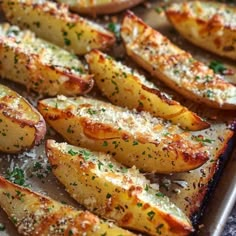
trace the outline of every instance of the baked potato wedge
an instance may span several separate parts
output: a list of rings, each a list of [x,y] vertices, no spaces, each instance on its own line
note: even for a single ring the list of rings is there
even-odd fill
[[[178,3],[170,5],[166,10],[166,14],[169,20],[175,28],[181,35],[194,44],[205,49],[222,56],[232,59],[236,60],[236,43],[235,39],[236,37],[236,7],[231,7],[225,4],[215,2],[189,1],[186,2]]]
[[[62,5],[47,1],[25,0],[3,0],[2,7],[4,13],[8,21],[21,27],[29,29],[36,33],[36,35],[68,50],[76,54],[82,55],[94,48],[105,49],[110,46],[115,42],[115,37],[111,32],[106,30],[101,26],[85,19],[75,14],[69,13],[67,5]]]
[[[177,126],[157,118],[152,117],[149,113],[139,113],[104,102],[95,99],[82,97],[72,98],[67,98],[62,95],[57,98],[46,99],[39,101],[38,108],[41,113],[50,126],[63,136],[69,143],[91,149],[91,150],[109,153],[118,161],[123,164],[130,167],[135,166],[143,171],[151,172],[168,173],[186,171],[199,167],[208,160],[208,149],[201,143],[196,141],[195,137],[189,133],[185,132]]]
[[[131,57],[140,65],[156,77],[187,98],[196,102],[205,104],[208,106],[221,109],[236,109],[236,87],[233,85],[223,80],[220,75],[215,74],[208,66],[193,58],[192,55],[174,45],[171,41],[147,25],[140,19],[131,12],[128,12],[124,18],[121,29],[121,36],[126,46],[127,54]]]
[[[46,125],[44,120],[40,113],[22,97],[18,94],[12,90],[7,87],[0,84],[0,147],[0,152],[13,153],[17,153],[23,151],[23,150],[32,148],[35,145],[39,144],[44,137],[46,130]]]
[[[75,236],[89,235],[93,236],[110,235],[118,236],[119,235],[128,236],[133,234],[112,224],[99,219],[98,217],[87,211],[76,210],[70,206],[58,202],[50,198],[34,192],[29,189],[19,186],[8,181],[2,177],[0,177],[0,205],[7,214],[9,218],[17,228],[18,232],[22,235],[33,236],[33,235],[66,236],[77,235]]]
[[[80,0],[76,1],[68,0],[57,0],[58,2],[68,4],[71,10],[76,11],[76,12],[95,16],[95,15],[102,14],[110,14],[119,12],[123,10],[128,9],[144,1],[145,0],[98,0],[94,1],[88,0]]]
[[[210,126],[207,122],[202,120],[196,113],[190,111],[185,107],[170,98],[167,94],[162,92],[152,83],[146,80],[144,76],[135,72],[130,68],[116,61],[107,55],[97,50],[94,50],[86,55],[87,62],[89,66],[90,72],[94,75],[94,79],[98,87],[109,100],[114,104],[132,109],[136,109],[139,111],[148,111],[154,116],[163,118],[169,120],[178,125],[189,130],[199,130],[207,128]]]
[[[54,45],[36,37],[30,30],[22,31],[16,26],[12,26],[6,23],[4,24],[0,24],[0,76],[6,78],[24,85],[28,88],[45,95],[53,96],[57,94],[74,95],[86,93],[91,90],[93,83],[92,75],[88,74],[83,65],[76,57],[76,56]]]
[[[157,190],[153,189],[149,181],[135,169],[128,169],[118,163],[109,155],[102,153],[92,152],[86,149],[69,145],[65,143],[57,143],[53,140],[48,140],[46,144],[46,152],[54,174],[65,187],[72,197],[89,210],[105,218],[114,220],[119,226],[133,230],[139,231],[153,235],[164,235],[168,236],[175,235],[188,235],[192,230],[191,223],[181,210],[171,203],[167,197]]]

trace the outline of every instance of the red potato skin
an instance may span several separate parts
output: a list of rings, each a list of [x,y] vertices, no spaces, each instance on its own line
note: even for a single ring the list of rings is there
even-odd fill
[[[121,33],[126,49],[128,55],[132,58],[142,67],[158,79],[164,82],[168,86],[179,93],[181,90],[181,95],[197,103],[203,103],[210,107],[226,110],[235,110],[236,105],[235,102],[235,97],[226,98],[228,99],[223,98],[223,102],[219,102],[216,95],[216,99],[209,99],[203,92],[202,94],[194,93],[194,88],[199,91],[206,91],[206,89],[215,91],[220,90],[224,97],[224,91],[233,91],[236,89],[233,85],[222,79],[209,68],[205,72],[205,64],[196,60],[189,67],[192,75],[197,75],[202,73],[206,76],[210,75],[212,78],[209,82],[200,83],[196,80],[190,82],[186,80],[181,84],[178,83],[163,72],[163,68],[174,68],[175,63],[183,64],[187,61],[193,59],[192,55],[184,51],[171,43],[171,41],[157,31],[153,29],[146,24],[139,18],[129,11],[128,10],[122,22]],[[154,54],[150,54],[148,58],[151,62],[148,61],[141,56],[129,46],[133,43],[142,47],[144,43],[148,50],[147,44],[158,51],[161,47],[158,43],[158,39],[163,44],[167,44],[177,54],[165,54],[157,56]],[[126,34],[131,36],[133,29],[130,25],[135,24],[139,29],[138,33],[140,37],[132,38],[131,43],[123,37]],[[154,64],[158,67],[156,68],[153,64]]]
[[[58,109],[54,107],[48,107],[42,100],[38,104],[38,108],[42,113],[47,122],[63,136],[69,143],[92,149],[93,150],[107,152],[109,145],[103,146],[104,141],[111,143],[119,140],[122,144],[121,151],[117,151],[121,149],[114,150],[117,160],[127,166],[133,166],[135,162],[139,169],[146,168],[145,171],[150,171],[164,173],[169,173],[187,171],[182,169],[183,166],[188,166],[188,170],[197,168],[206,162],[209,158],[209,157],[206,147],[200,142],[193,144],[189,141],[184,139],[181,135],[176,134],[171,137],[166,136],[162,139],[161,143],[153,140],[149,140],[149,135],[137,132],[134,139],[141,144],[144,149],[149,145],[152,151],[149,153],[154,158],[145,159],[145,167],[142,163],[142,158],[138,158],[141,154],[141,150],[136,153],[137,149],[132,144],[134,137],[126,130],[119,130],[111,125],[100,122],[95,122],[85,117],[78,117],[71,111],[74,109],[79,109],[72,106],[69,106],[63,110]],[[122,154],[123,147],[129,149],[129,158],[124,158]],[[71,123],[73,123],[73,129],[68,133],[65,128]],[[152,168],[156,159],[155,157],[160,158],[159,161],[158,167]],[[55,124],[61,124],[61,129]],[[172,164],[178,159],[178,164]],[[168,169],[164,163],[165,163],[168,161]],[[77,133],[79,132],[83,132],[79,135]],[[124,144],[128,142],[131,145]],[[89,108],[88,104],[85,106]]]
[[[4,86],[5,87],[5,91],[7,91],[7,95],[6,95],[0,99],[0,111],[1,115],[11,122],[12,124],[22,128],[27,127],[32,128],[34,131],[34,139],[31,139],[31,142],[23,145],[21,150],[18,151],[21,152],[25,150],[26,149],[30,149],[35,145],[39,145],[44,138],[44,137],[46,133],[46,124],[44,119],[40,113],[25,99],[13,91]],[[26,119],[23,112],[28,112],[33,115],[31,120],[30,117]],[[20,99],[20,101],[16,108],[15,108],[10,105],[16,101],[16,100]],[[9,150],[9,154],[13,151]],[[12,152],[15,153],[15,151]]]
[[[41,11],[49,12],[50,16],[61,19],[65,19],[69,21],[67,22],[73,24],[81,21],[85,23],[86,25],[86,20],[81,17],[77,14],[71,13],[68,9],[68,5],[57,3],[57,4],[56,8],[50,8],[50,10],[48,10],[48,3],[45,3],[41,4],[34,4],[33,7],[34,11],[38,12],[39,15]],[[113,33],[109,31],[103,32],[98,30],[92,29],[96,34],[97,38],[93,38],[89,39],[95,41],[100,45],[96,48],[98,48],[105,51],[106,50],[110,48],[115,43],[116,39]],[[6,19],[14,24],[18,24],[15,22],[17,21],[14,17],[14,13],[7,11],[7,7],[5,10],[3,5],[3,11],[4,9]],[[27,2],[22,2],[21,4],[22,8],[26,7],[26,8],[32,5],[31,1]],[[37,28],[32,28],[30,29],[36,33],[37,36]],[[81,55],[85,54],[85,52],[81,54],[81,53],[76,52],[75,53],[73,49],[72,52],[76,54]],[[45,37],[46,40],[51,41],[50,38]],[[139,2],[142,0],[135,0],[135,1]],[[24,25],[24,19],[23,22],[20,24]],[[91,13],[89,9],[88,14]],[[24,26],[24,28],[30,28],[25,26]],[[66,48],[70,50],[70,47]],[[57,45],[60,46],[64,46],[62,45]],[[11,2],[10,0],[8,1]],[[130,2],[129,0],[128,3]],[[109,8],[112,9],[114,8]]]
[[[234,60],[236,59],[235,52],[235,45],[234,40],[236,32],[236,28],[230,25],[224,24],[224,20],[222,19],[221,15],[216,12],[212,17],[206,20],[202,19],[200,14],[198,17],[192,15],[188,8],[188,3],[183,3],[184,10],[180,12],[170,8],[165,11],[166,15],[168,19],[172,24],[180,33],[184,37],[192,43],[204,49],[224,57],[227,57]],[[188,34],[181,32],[180,28],[190,24],[191,23],[195,27],[198,33],[198,37],[202,37],[202,42],[195,36],[191,33]],[[221,6],[226,12],[228,8],[233,10],[225,4],[219,3],[215,3],[216,7]],[[180,23],[177,26],[176,22]],[[235,9],[233,13],[236,13]],[[203,42],[209,42],[205,44]]]

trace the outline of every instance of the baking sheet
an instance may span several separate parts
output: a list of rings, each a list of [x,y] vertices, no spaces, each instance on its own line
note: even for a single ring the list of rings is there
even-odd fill
[[[199,132],[195,132],[196,135],[200,133],[214,141],[208,145],[211,153],[211,159],[203,166],[187,173],[182,173],[170,175],[155,175],[146,173],[146,176],[159,185],[162,191],[192,219],[198,235],[219,235],[228,214],[234,203],[236,193],[235,182],[235,158],[230,158],[234,143],[231,129],[234,125],[230,125],[236,116],[236,112],[222,111],[207,108],[201,105],[194,104],[180,96],[155,80],[156,84],[169,93],[177,100],[202,116],[209,119],[212,123],[212,127],[206,130]],[[78,208],[78,203],[71,199],[49,170],[47,161],[44,150],[44,143],[30,151],[17,156],[9,155],[1,155],[0,164],[0,171],[1,175],[7,175],[7,171],[18,167],[24,169],[26,177],[26,183],[33,189],[49,196],[57,200],[65,202]],[[167,21],[163,13],[158,14],[155,10],[159,5],[166,4],[167,1],[150,1],[148,5],[142,5],[134,9],[135,13],[145,20],[144,21],[164,34],[181,47],[189,51],[202,61],[208,63],[212,60],[220,60],[227,64],[234,69],[233,64],[229,61],[224,60],[193,46],[181,38],[173,29]],[[33,93],[27,93],[25,88],[10,82],[4,80],[0,82],[7,85],[26,97],[35,105],[40,97]],[[6,230],[0,233],[0,235],[18,235],[12,224],[8,221],[4,212],[0,211],[0,222],[6,226]],[[119,55],[119,59],[137,68],[135,64],[126,59],[124,50],[121,43],[112,49],[110,54],[115,56]],[[216,180],[212,181],[213,176],[217,169],[218,165],[219,156],[224,150],[228,151],[225,155],[221,157],[220,167],[216,174]],[[207,204],[213,205],[203,215],[203,219],[199,221],[202,212],[201,208]],[[99,22],[105,23],[115,19],[114,17],[100,17]],[[55,134],[52,130],[49,130],[47,137],[53,137],[60,141],[62,139]],[[217,180],[218,183],[214,192],[213,188],[208,193],[208,184],[215,185]],[[236,74],[225,79],[236,82]],[[42,168],[36,171],[34,167],[36,163],[40,163]],[[90,94],[96,97],[96,89]],[[224,145],[231,139],[230,146]],[[223,174],[221,177],[221,168]],[[200,224],[200,230],[197,229]],[[230,165],[226,165],[228,161]],[[150,76],[147,77],[152,80]]]

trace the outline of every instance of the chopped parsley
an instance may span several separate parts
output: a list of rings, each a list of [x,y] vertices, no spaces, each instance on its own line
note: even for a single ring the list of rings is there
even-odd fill
[[[164,197],[165,195],[163,193],[159,192],[155,194],[157,197]]]
[[[71,42],[68,38],[64,38],[64,41],[65,45],[69,46],[71,43]]]
[[[18,222],[16,217],[14,216],[12,217],[11,218],[12,221],[16,226],[17,222]]]
[[[107,26],[108,30],[109,30],[114,33],[117,38],[120,38],[120,25],[116,23],[112,22],[110,22],[110,24],[109,22]]]
[[[85,73],[84,72],[82,68],[72,66],[71,69],[75,71],[80,73],[81,74]]]
[[[137,203],[137,207],[142,207],[143,204],[141,203]]]
[[[78,154],[78,152],[76,152],[71,149],[68,151],[68,155],[69,154],[72,156],[74,156]]]
[[[77,36],[77,39],[80,40],[82,35],[83,35],[83,34],[82,30],[81,32],[76,32]]]
[[[92,153],[90,151],[84,150],[80,150],[79,152],[82,156],[83,154],[84,159],[87,160],[88,160],[88,159],[91,155]]]
[[[87,110],[87,112],[88,114],[93,115],[97,113],[97,111],[90,108]]]
[[[73,28],[73,26],[74,28],[76,24],[74,23],[68,23],[66,24],[69,29]]]
[[[161,14],[165,9],[162,7],[158,7],[154,9],[156,10],[155,11],[159,14]]]
[[[164,224],[159,224],[156,228],[156,234],[157,232],[160,236],[162,234],[161,231],[162,227],[163,229]]]
[[[144,190],[147,191],[149,190],[149,184],[148,186],[146,183],[145,188]]]
[[[215,73],[219,74],[223,74],[226,69],[227,71],[227,68],[219,61],[214,61],[216,60],[212,61],[211,61],[209,65],[209,69],[210,67],[214,72]]]
[[[67,133],[73,133],[73,129],[72,131],[71,126],[70,124],[67,129]]]
[[[138,145],[138,141],[134,140],[136,141],[133,141],[133,146],[134,146]]]
[[[108,147],[108,142],[106,141],[104,141],[102,146],[106,147],[107,145]]]
[[[155,212],[153,211],[151,211],[147,213],[148,216],[151,221],[155,215]]]
[[[212,98],[214,94],[212,90],[207,90],[206,93],[206,97],[211,98]]]
[[[111,163],[109,163],[108,166],[111,170],[113,168],[113,164]]]
[[[6,178],[10,181],[14,183],[22,186],[25,185],[25,175],[23,170],[17,167],[14,167],[12,171],[9,171],[8,169]]]
[[[104,164],[99,160],[98,161],[98,169],[101,170],[101,168]]]
[[[214,142],[216,140],[205,138],[202,136],[193,136],[193,139],[196,141],[204,143],[210,143],[210,144]]]

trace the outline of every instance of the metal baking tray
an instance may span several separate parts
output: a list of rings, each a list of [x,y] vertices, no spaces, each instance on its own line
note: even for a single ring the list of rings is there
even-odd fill
[[[174,92],[161,83],[153,80],[160,87],[172,95],[177,100],[199,114],[206,118],[212,123],[212,127],[206,130],[194,133],[199,134],[203,134],[208,138],[215,141],[208,145],[211,155],[211,159],[201,167],[192,171],[170,175],[157,175],[146,173],[144,174],[154,182],[159,184],[161,190],[178,206],[190,217],[195,227],[195,235],[206,235],[219,236],[223,230],[224,224],[233,206],[236,199],[236,177],[235,173],[236,165],[236,158],[235,137],[233,129],[236,127],[234,120],[236,116],[236,111],[222,111],[208,108],[199,104],[194,104]],[[23,168],[25,175],[27,184],[33,189],[49,196],[59,201],[63,201],[76,207],[80,207],[65,191],[49,170],[46,156],[44,150],[44,142],[41,145],[27,152],[17,155],[8,155],[0,154],[0,174],[6,176],[8,171],[17,168]],[[157,1],[150,1],[137,7],[131,9],[147,23],[165,35],[182,48],[192,53],[195,57],[204,62],[208,63],[213,60],[217,60],[221,61],[228,67],[235,71],[235,74],[227,77],[225,79],[236,82],[236,70],[232,62],[218,57],[196,47],[184,40],[172,27],[167,21],[163,12],[156,11],[157,7],[163,6],[174,1]],[[0,78],[0,82],[15,90],[28,99],[32,104],[36,105],[40,96],[32,92],[27,92],[26,88]],[[133,63],[127,60],[122,44],[118,43],[109,53],[125,63],[139,69],[141,73],[145,73]],[[18,234],[13,225],[7,218],[6,214],[0,209],[0,223],[4,224],[6,228],[0,235],[5,236],[9,235],[13,236]],[[99,17],[99,23],[106,24],[112,20],[118,20],[122,18],[123,12],[117,16]],[[62,139],[54,131],[49,129],[46,138],[51,137],[61,141]],[[41,168],[35,170],[34,165],[40,162]],[[96,97],[96,89],[89,94]],[[145,74],[151,80],[151,75]]]

